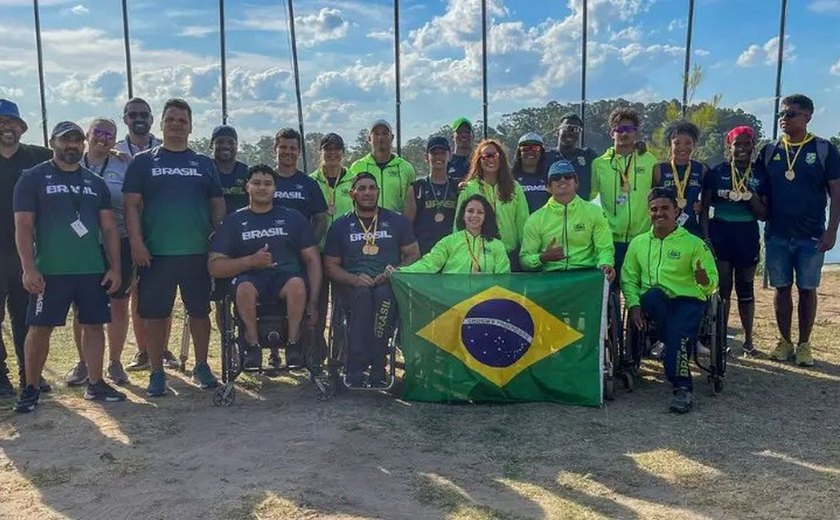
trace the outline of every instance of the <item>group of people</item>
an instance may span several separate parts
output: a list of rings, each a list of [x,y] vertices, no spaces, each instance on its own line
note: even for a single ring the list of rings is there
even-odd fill
[[[759,220],[765,221],[766,265],[773,288],[780,339],[770,357],[807,366],[814,364],[809,341],[824,253],[834,247],[840,214],[840,155],[831,143],[807,132],[814,104],[802,94],[785,97],[778,118],[784,136],[755,152],[758,136],[750,126],[734,127],[725,137],[727,160],[713,169],[691,158],[701,134],[693,124],[681,120],[667,127],[670,156],[658,161],[639,140],[640,114],[621,107],[608,117],[613,145],[601,154],[579,145],[584,121],[572,113],[559,120],[556,148],[550,148],[536,132],[522,135],[511,163],[503,146],[492,138],[476,142],[472,122],[462,117],[452,122],[452,140],[432,136],[425,147],[430,176],[417,180],[413,166],[393,152],[393,130],[386,120],[373,121],[368,130],[370,153],[347,167],[343,137],[330,132],[321,139],[319,167],[309,175],[297,169],[302,138],[296,130],[284,128],[274,136],[275,166],[237,162],[238,135],[233,126],[216,126],[211,135],[212,158],[189,149],[193,113],[187,101],[170,98],[161,109],[161,140],[151,133],[154,117],[148,102],[136,97],[127,102],[122,116],[129,133],[119,141],[116,122],[97,117],[86,130],[71,121],[60,122],[51,132],[50,149],[19,143],[27,127],[14,102],[0,99],[0,275],[0,302],[9,308],[21,387],[14,410],[30,412],[50,385],[41,377],[53,328],[64,325],[70,306],[74,306],[80,362],[68,376],[69,384],[86,384],[85,399],[120,402],[126,396],[104,380],[122,384],[129,379],[120,362],[131,314],[139,351],[127,369],[150,369],[148,396],[167,394],[165,364],[177,362],[166,348],[176,293],[180,289],[195,350],[194,380],[204,390],[218,384],[207,362],[210,334],[210,303],[230,295],[245,328],[239,341],[248,367],[262,367],[263,355],[258,343],[256,308],[259,301],[285,301],[288,323],[287,366],[304,366],[301,335],[305,326],[322,342],[328,303],[349,309],[347,384],[352,386],[387,387],[385,355],[398,308],[388,280],[395,271],[422,273],[494,273],[599,269],[623,296],[630,327],[656,327],[667,377],[674,389],[670,410],[685,413],[694,405],[689,364],[706,300],[717,288],[726,303],[735,289],[746,355],[758,355],[752,336],[755,270],[760,256]],[[5,346],[0,342],[0,396],[16,396],[7,374]],[[793,283],[799,290],[799,333],[795,344],[791,333]],[[280,352],[270,352],[268,365],[280,366]],[[105,323],[107,327],[109,364],[104,368]],[[827,194],[832,202],[826,226]]]

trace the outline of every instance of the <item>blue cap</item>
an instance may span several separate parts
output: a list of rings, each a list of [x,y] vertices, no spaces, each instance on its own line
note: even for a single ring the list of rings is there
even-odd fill
[[[519,142],[518,140],[518,145],[529,144],[535,144],[544,145],[543,137],[536,133],[530,132],[520,137]]]
[[[85,132],[80,126],[75,123],[71,121],[62,121],[55,125],[52,131],[51,135],[51,139],[64,136],[69,133],[76,132],[80,134],[83,138],[85,136]]]
[[[426,146],[426,150],[427,154],[436,148],[444,148],[447,152],[451,150],[448,140],[444,137],[440,136],[434,136],[429,139]]]
[[[226,125],[219,125],[214,128],[211,135],[211,142],[215,140],[218,137],[224,136],[231,137],[238,142],[238,138],[237,133],[234,127]]]
[[[13,102],[9,100],[4,99],[0,99],[0,116],[4,116],[12,118],[18,120],[23,127],[23,131],[25,132],[28,130],[28,126],[24,120],[20,117],[20,113],[17,105]]]
[[[570,174],[575,174],[576,176],[576,171],[573,166],[572,163],[566,160],[559,160],[550,165],[547,176],[549,180],[552,176],[560,176]]]

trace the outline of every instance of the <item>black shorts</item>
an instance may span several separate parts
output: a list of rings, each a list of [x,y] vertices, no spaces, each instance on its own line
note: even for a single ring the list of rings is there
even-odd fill
[[[220,278],[211,278],[211,301],[220,302],[230,293],[232,278],[228,278],[218,279]]]
[[[280,292],[289,280],[296,278],[303,280],[303,276],[298,274],[269,270],[262,270],[243,273],[232,279],[231,284],[234,296],[238,286],[246,282],[250,283],[256,288],[258,295],[258,301],[267,303],[270,302],[278,301]]]
[[[111,295],[111,299],[125,299],[129,297],[131,288],[136,278],[136,270],[132,260],[130,245],[128,237],[120,239],[120,268],[121,284],[117,292]],[[103,247],[103,258],[105,262],[106,270],[110,268],[108,262],[107,257]]]
[[[110,300],[105,289],[101,284],[104,273],[94,274],[44,275],[45,291],[40,295],[30,295],[27,311],[26,324],[32,326],[64,326],[69,309],[74,304],[79,322],[85,325],[97,325],[111,322]]]
[[[154,256],[150,266],[138,270],[139,283],[138,290],[139,297],[138,312],[143,319],[162,319],[170,317],[175,301],[176,289],[180,289],[181,298],[190,316],[199,319],[208,318],[211,285],[207,265],[207,255]]]
[[[759,228],[757,221],[748,222],[726,221],[712,218],[709,223],[709,233],[715,256],[718,261],[729,263],[734,268],[746,268],[755,266],[759,263],[760,251]]]

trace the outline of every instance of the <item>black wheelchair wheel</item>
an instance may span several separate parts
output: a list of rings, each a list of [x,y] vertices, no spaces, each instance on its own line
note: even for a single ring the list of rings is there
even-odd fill
[[[729,307],[725,301],[720,300],[717,305],[715,321],[716,328],[713,332],[716,338],[717,346],[714,352],[714,363],[715,375],[722,378],[725,374],[727,366],[727,360],[729,352],[727,329],[726,325]],[[721,390],[722,388],[722,380],[721,382]]]
[[[603,385],[604,399],[612,402],[615,398],[615,381],[612,375],[605,375]]]

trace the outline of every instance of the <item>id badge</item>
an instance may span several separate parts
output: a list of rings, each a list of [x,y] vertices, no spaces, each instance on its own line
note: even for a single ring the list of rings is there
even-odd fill
[[[680,226],[684,226],[687,221],[688,221],[689,217],[684,211],[677,219],[677,224]]]
[[[75,221],[71,223],[71,227],[74,231],[80,238],[86,235],[89,231],[85,226],[80,219],[76,219]]]
[[[624,194],[620,195],[616,198],[616,204],[617,206],[621,206],[627,202],[628,198],[628,196]]]

